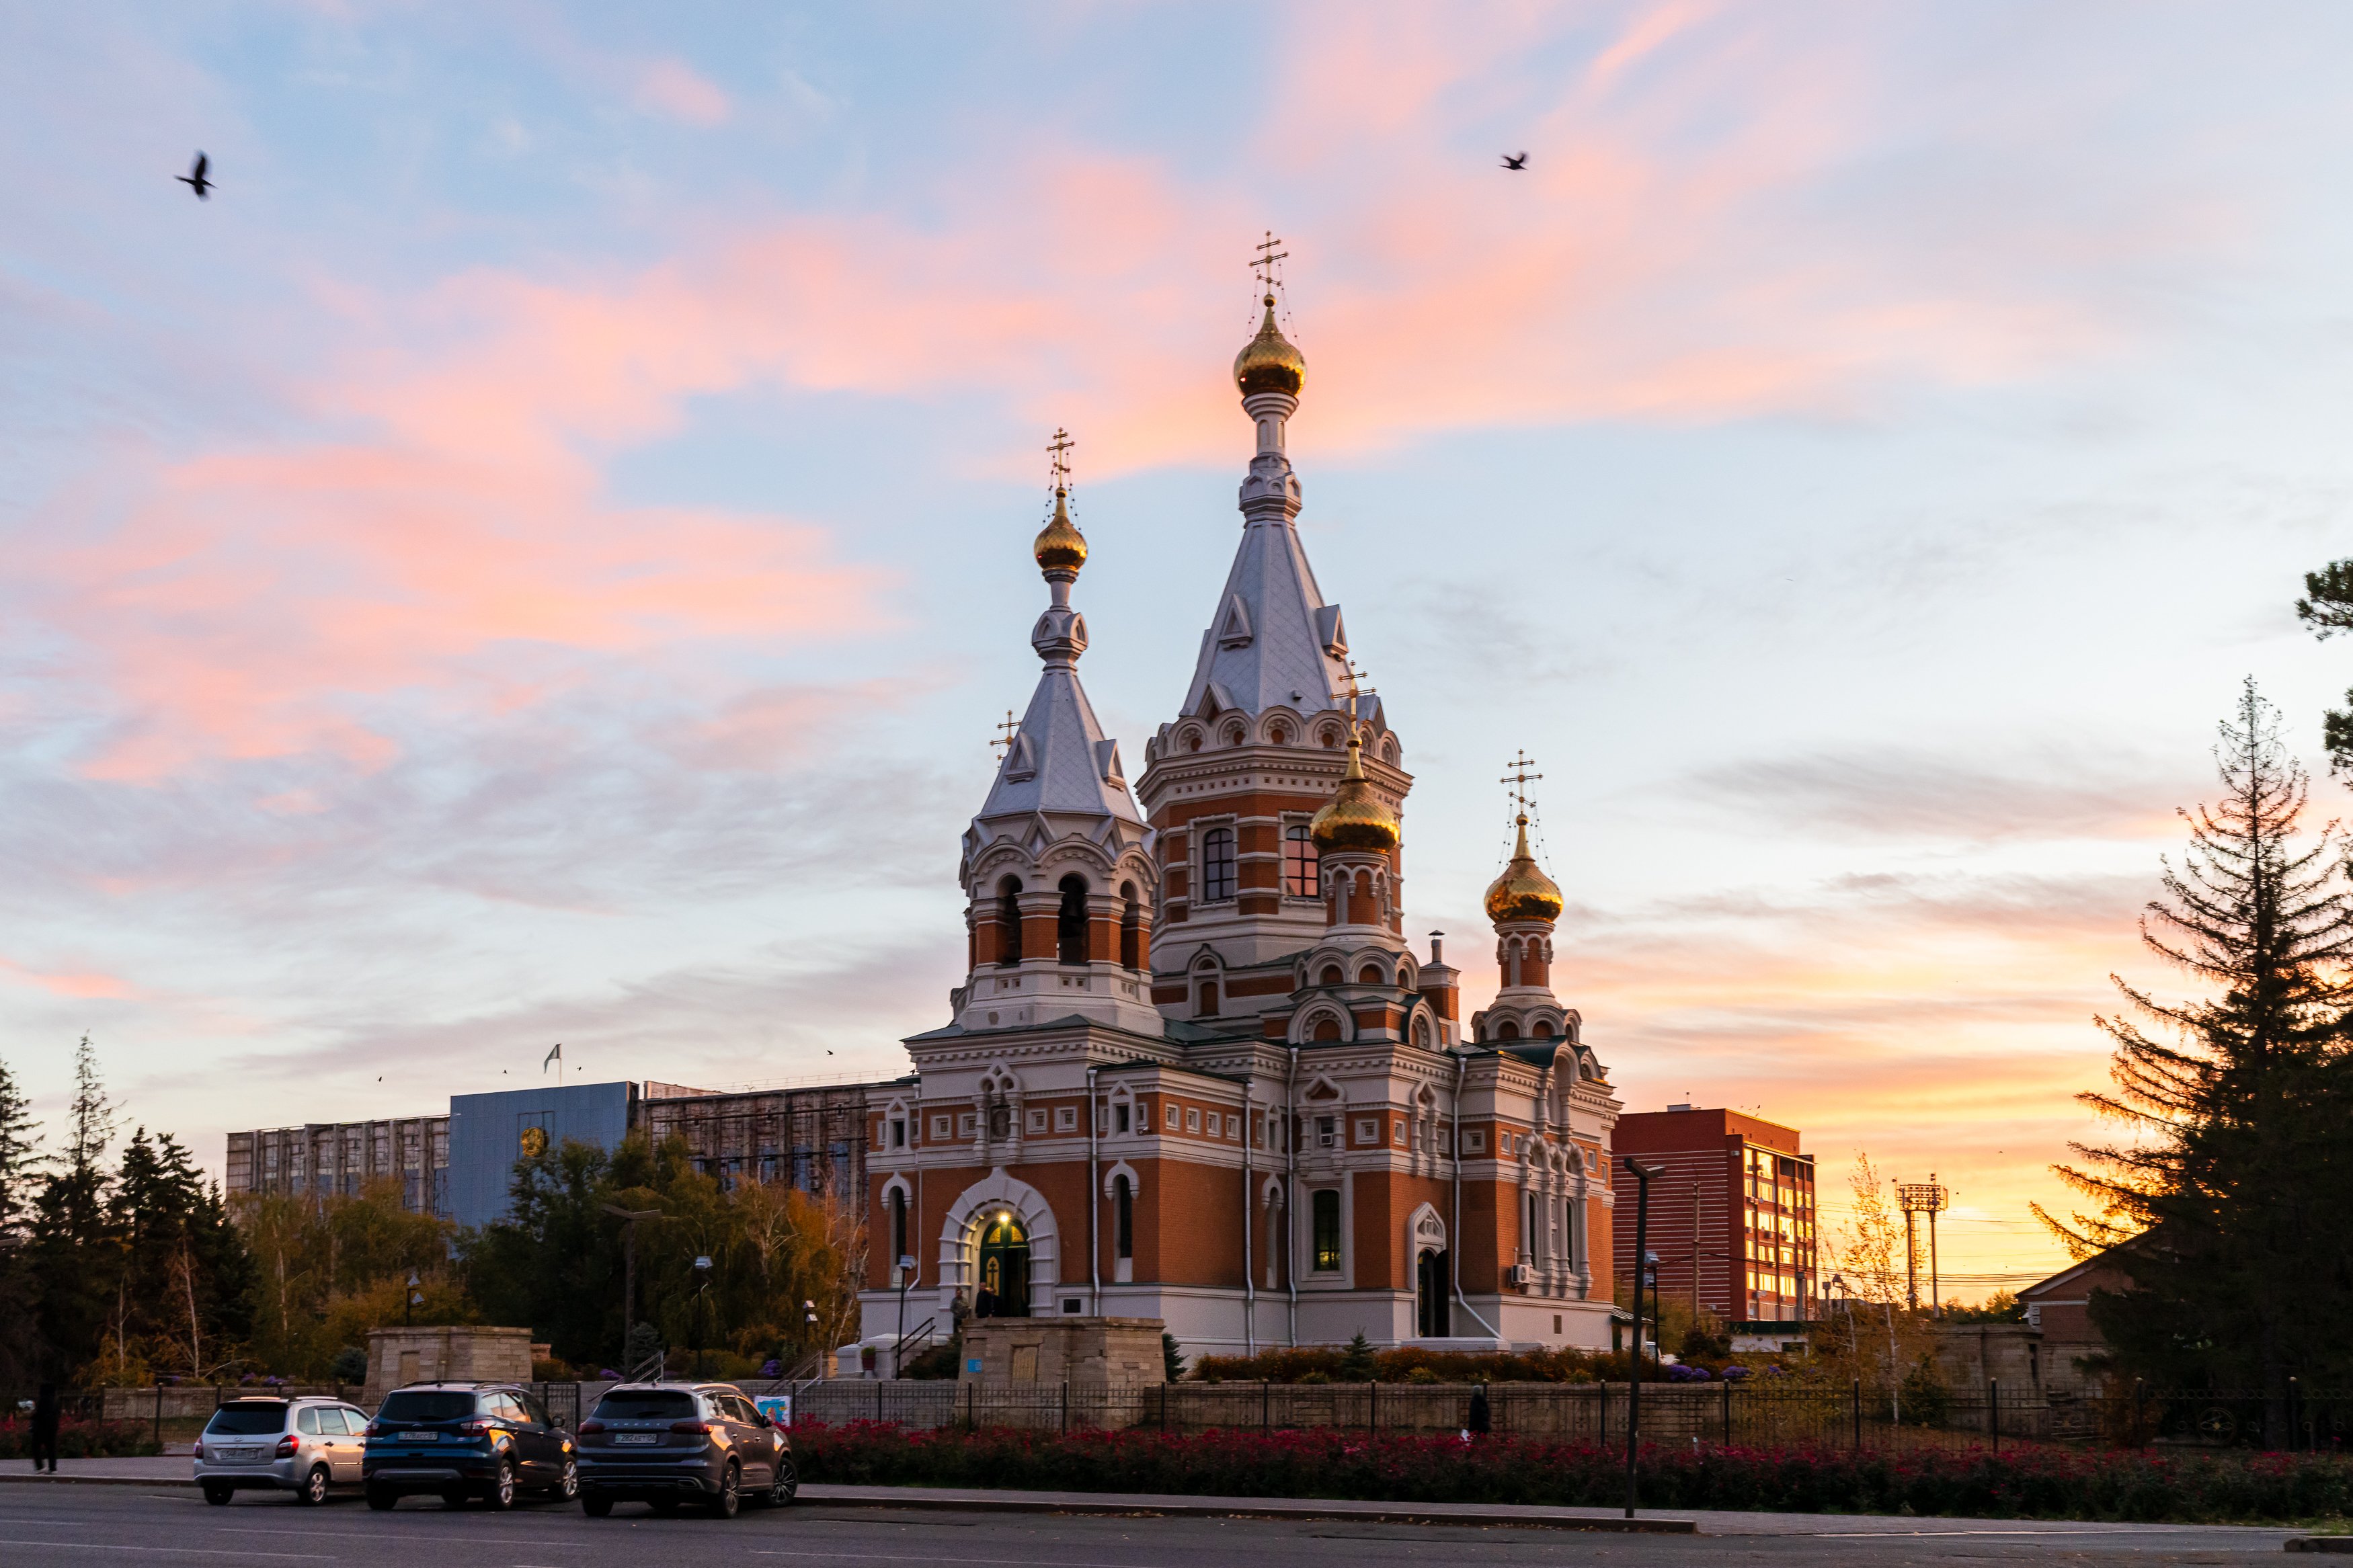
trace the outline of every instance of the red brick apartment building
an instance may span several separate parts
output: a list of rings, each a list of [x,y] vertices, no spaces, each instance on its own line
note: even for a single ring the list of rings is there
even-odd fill
[[[1816,1187],[1813,1158],[1801,1152],[1799,1131],[1736,1111],[1674,1106],[1662,1112],[1621,1114],[1613,1131],[1620,1202],[1615,1223],[1616,1265],[1622,1278],[1634,1268],[1634,1186],[1621,1166],[1628,1156],[1662,1173],[1650,1183],[1649,1249],[1657,1256],[1661,1295],[1693,1299],[1734,1324],[1782,1324],[1809,1321],[1821,1294],[1816,1252]]]

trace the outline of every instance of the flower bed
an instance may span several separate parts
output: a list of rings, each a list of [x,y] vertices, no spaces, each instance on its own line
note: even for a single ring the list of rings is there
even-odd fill
[[[794,1443],[805,1479],[827,1483],[1608,1507],[1624,1502],[1623,1449],[1501,1437],[1474,1440],[1328,1430],[1166,1435],[1144,1431],[1043,1433],[988,1427],[972,1435],[863,1422],[795,1427]],[[1641,1464],[1641,1503],[1654,1508],[2205,1522],[2341,1517],[2353,1500],[2353,1460],[2309,1454],[2169,1456],[2116,1450],[1931,1451],[1890,1456],[1826,1449],[1645,1448]]]
[[[149,1424],[69,1417],[60,1422],[58,1450],[62,1458],[101,1458],[157,1455],[163,1452]],[[0,1419],[0,1459],[24,1459],[31,1454],[31,1431],[29,1416],[16,1415]]]

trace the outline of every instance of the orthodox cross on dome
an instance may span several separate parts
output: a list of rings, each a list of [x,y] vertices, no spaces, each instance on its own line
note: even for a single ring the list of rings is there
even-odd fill
[[[1344,658],[1343,661],[1346,675],[1345,696],[1352,717],[1361,717],[1360,698],[1377,695],[1377,689],[1368,684],[1363,684],[1364,673],[1352,658]]]
[[[1498,781],[1514,787],[1512,796],[1520,813],[1525,814],[1535,802],[1525,792],[1525,784],[1542,779],[1544,774],[1529,771],[1534,767],[1534,760],[1527,758],[1522,749],[1516,749],[1515,758],[1508,764],[1514,771]]]
[[[997,726],[997,733],[993,734],[989,742],[993,754],[1001,759],[1006,750],[1009,749],[1020,727],[1012,711],[1009,708],[1003,721]]]
[[[1058,427],[1053,438],[1047,447],[1050,458],[1051,489],[1059,491],[1067,489],[1071,469],[1067,456],[1076,444],[1064,429]]]
[[[1251,264],[1254,275],[1265,289],[1271,293],[1277,284],[1276,263],[1288,258],[1288,251],[1277,249],[1282,243],[1269,229],[1260,246],[1255,247],[1256,255]]]

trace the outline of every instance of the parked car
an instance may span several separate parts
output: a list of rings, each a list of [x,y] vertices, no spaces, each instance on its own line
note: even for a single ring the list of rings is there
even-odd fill
[[[498,1383],[436,1382],[406,1385],[388,1394],[367,1432],[362,1475],[370,1508],[391,1509],[404,1493],[433,1492],[453,1509],[478,1495],[497,1510],[510,1509],[524,1490],[569,1500],[578,1489],[574,1441],[527,1388]]]
[[[207,1504],[227,1505],[237,1489],[270,1489],[292,1492],[297,1502],[314,1505],[325,1502],[332,1489],[361,1483],[367,1418],[362,1411],[330,1398],[238,1398],[217,1407],[194,1447],[194,1473]]]
[[[698,1502],[721,1518],[733,1518],[745,1496],[776,1507],[790,1503],[799,1483],[787,1434],[754,1407],[738,1386],[722,1383],[659,1382],[617,1385],[606,1393],[592,1414],[578,1424],[579,1498],[586,1514],[606,1518],[618,1500],[641,1499],[658,1514],[672,1514],[685,1501]]]

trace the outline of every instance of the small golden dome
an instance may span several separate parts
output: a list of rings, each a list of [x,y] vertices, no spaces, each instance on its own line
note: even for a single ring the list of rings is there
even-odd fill
[[[1088,556],[1088,547],[1084,539],[1071,520],[1067,509],[1065,489],[1058,485],[1055,493],[1055,509],[1052,518],[1036,537],[1033,546],[1034,556],[1042,570],[1065,569],[1074,572],[1082,567]]]
[[[1565,906],[1559,887],[1538,866],[1530,850],[1526,831],[1527,818],[1524,812],[1517,818],[1518,837],[1514,856],[1500,876],[1492,883],[1485,895],[1485,910],[1493,921],[1556,921]]]
[[[1282,336],[1274,321],[1275,297],[1270,292],[1264,298],[1265,314],[1258,333],[1237,356],[1234,366],[1234,378],[1244,397],[1260,392],[1280,392],[1297,396],[1303,383],[1304,361],[1300,352]]]
[[[1402,828],[1397,815],[1381,800],[1361,766],[1361,741],[1352,736],[1348,743],[1348,759],[1343,780],[1335,795],[1311,819],[1311,835],[1320,851],[1390,851],[1398,845]]]

